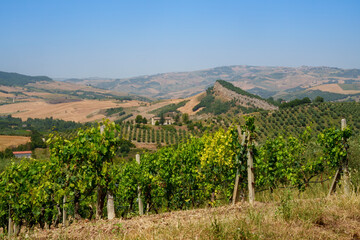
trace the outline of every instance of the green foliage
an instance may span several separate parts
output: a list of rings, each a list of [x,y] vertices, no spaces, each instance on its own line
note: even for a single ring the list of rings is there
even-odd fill
[[[135,122],[138,123],[142,123],[143,121],[143,119],[141,115],[137,115],[135,119]]]
[[[125,114],[124,108],[123,107],[119,107],[117,108],[110,108],[105,110],[105,114],[106,116],[110,116],[114,114],[118,114],[118,116],[121,116]]]
[[[189,100],[185,100],[180,102],[175,104],[175,103],[170,104],[154,110],[152,111],[149,112],[158,116],[160,116],[169,112],[180,112],[177,109],[184,106]]]
[[[326,161],[329,166],[333,168],[337,168],[346,160],[347,156],[348,143],[347,142],[349,138],[352,134],[352,132],[348,127],[343,130],[332,128],[330,128],[325,130],[319,134],[318,139],[319,143],[323,146],[323,151],[324,155],[320,158],[325,161]]]
[[[207,95],[203,98],[201,99],[200,103],[195,106],[194,105],[193,111],[197,111],[198,109],[203,108],[198,114],[211,113],[215,115],[217,115],[228,112],[231,106],[235,106],[236,105],[232,102],[224,102],[218,99],[215,99],[212,92],[212,88],[207,89]]]
[[[311,102],[310,98],[306,97],[304,98],[300,100],[301,99],[296,99],[289,102],[283,103],[279,106],[281,109],[286,108],[293,108],[293,107],[305,104],[307,104],[311,103]]]
[[[74,130],[78,128],[84,126],[80,123],[77,123],[73,121],[67,121],[56,119],[51,118],[53,117],[42,119],[37,119],[29,118],[25,121],[23,121],[19,118],[15,118],[10,115],[6,116],[0,116],[0,130],[2,134],[7,135],[22,135],[26,136],[30,134],[28,130],[34,130],[43,133],[48,133],[52,131],[65,132],[65,131]]]
[[[324,98],[320,96],[317,96],[314,100],[315,103],[319,103],[324,102]]]
[[[116,123],[120,123],[133,116],[133,114],[131,113],[129,114],[128,114],[122,117],[115,121]]]
[[[36,148],[46,148],[46,144],[43,140],[43,137],[38,131],[34,130],[31,133],[30,138],[31,136],[31,149],[34,150]]]
[[[205,108],[209,107],[214,103],[215,99],[215,98],[212,94],[212,89],[210,93],[209,94],[209,90],[208,88],[207,93],[205,97],[201,99],[200,103],[193,107],[192,111],[197,111],[199,109],[204,107]]]
[[[259,150],[259,155],[256,159],[256,167],[257,171],[256,183],[260,186],[265,186],[273,189],[280,185],[288,185],[290,184],[299,188],[300,189],[304,189],[311,179],[324,171],[324,162],[314,154],[316,147],[311,141],[311,129],[307,128],[302,135],[298,138],[292,136],[286,139],[282,136],[272,139],[268,139],[264,145]]]

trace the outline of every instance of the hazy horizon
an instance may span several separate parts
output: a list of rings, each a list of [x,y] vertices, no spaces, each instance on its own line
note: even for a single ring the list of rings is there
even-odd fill
[[[123,78],[172,72],[192,71],[224,66],[239,65],[293,67],[308,66],[321,66],[345,68],[360,68],[360,2],[356,1],[244,1],[183,1],[179,2],[161,1],[83,1],[28,1],[24,0],[14,1],[5,0],[0,2],[0,25],[4,35],[0,40],[0,71],[13,72],[30,75],[45,75],[55,79],[64,78],[86,78],[90,77],[111,78]]]

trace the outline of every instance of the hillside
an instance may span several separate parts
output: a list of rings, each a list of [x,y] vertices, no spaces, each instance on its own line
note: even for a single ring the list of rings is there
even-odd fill
[[[325,84],[356,84],[360,83],[360,69],[345,69],[330,67],[310,67],[304,66],[295,68],[293,67],[274,67],[252,66],[241,65],[239,66],[225,66],[189,72],[176,72],[142,76],[120,79],[102,79],[98,78],[76,79],[69,79],[65,81],[83,85],[90,84],[99,88],[110,89],[117,91],[125,91],[129,93],[150,97],[159,98],[183,98],[191,96],[201,92],[210,86],[214,84],[217,79],[221,79],[232,82],[234,85],[243,89],[259,93],[264,97],[267,98],[277,93],[284,93],[285,90],[297,88],[298,87],[306,89]],[[321,91],[333,91],[328,88]],[[360,93],[358,88],[356,92]]]
[[[50,82],[54,81],[50,78],[45,76],[29,76],[21,74],[16,73],[12,73],[4,72],[0,71],[0,85],[7,86],[24,86],[30,83],[43,82]]]
[[[222,80],[217,80],[213,87],[208,88],[205,95],[201,98],[201,100],[198,104],[194,106],[192,110],[199,115],[204,114],[209,114],[218,115],[224,113],[228,113],[234,115],[241,113],[246,113],[255,112],[261,110],[275,110],[279,108],[271,104],[264,99],[257,95],[252,94],[240,88],[235,86],[229,82]]]
[[[222,99],[226,101],[235,101],[237,105],[238,105],[249,108],[249,107],[267,110],[274,110],[278,109],[277,107],[269,103],[264,99],[263,99],[257,95],[252,94],[245,91],[240,88],[236,87],[232,84],[228,82],[222,80],[218,80],[214,85],[213,91],[214,91],[215,96],[217,96]]]
[[[257,128],[257,134],[259,143],[263,142],[266,138],[273,138],[280,135],[300,135],[306,128],[306,126],[310,126],[314,135],[318,134],[322,129],[334,126],[339,126],[342,118],[346,118],[348,124],[354,132],[355,136],[360,133],[360,104],[355,102],[326,102],[322,103],[316,103],[300,105],[292,108],[279,109],[278,111],[262,111],[250,113],[255,117],[255,124]],[[232,124],[234,120],[234,118],[243,121],[241,117],[225,114],[227,115],[215,116],[206,121],[210,124],[204,126],[211,130],[221,126],[226,128]]]

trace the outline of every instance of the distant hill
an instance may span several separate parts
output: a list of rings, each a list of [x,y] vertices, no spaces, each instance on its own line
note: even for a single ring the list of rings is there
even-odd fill
[[[40,82],[52,82],[55,81],[50,78],[45,76],[29,76],[17,73],[1,72],[0,70],[0,85],[7,86],[25,86],[26,84]]]
[[[127,100],[132,100],[151,101],[148,98],[129,94],[125,92],[113,91],[98,88],[88,85],[84,86],[67,82],[56,81],[46,76],[31,76],[15,73],[4,72],[0,71],[0,104],[6,102],[7,99],[12,101],[14,97],[17,99],[21,99],[26,101],[30,98],[34,98],[41,99],[52,102],[70,102],[74,100],[89,99],[104,99]]]
[[[184,98],[198,94],[214,84],[217,79],[222,79],[230,82],[236,86],[253,93],[257,93],[262,96],[267,98],[275,95],[284,93],[285,90],[299,88],[303,90],[325,84],[356,84],[360,83],[360,69],[345,69],[330,67],[310,67],[304,66],[295,68],[293,67],[274,67],[252,66],[241,65],[237,66],[229,66],[217,67],[198,71],[165,73],[159,74],[120,79],[101,79],[97,78],[77,79],[70,79],[65,81],[83,85],[90,84],[97,87],[117,91],[124,91],[133,94],[162,99],[171,98]],[[331,92],[331,89],[320,90]],[[346,91],[341,94],[347,95]]]
[[[10,115],[21,118],[24,120],[28,118],[41,118],[52,117],[56,119],[60,119],[79,122],[88,122],[98,120],[107,117],[106,110],[110,108],[115,109],[125,107],[129,108],[152,101],[145,97],[133,95],[129,95],[128,93],[111,91],[88,86],[79,85],[67,82],[55,81],[48,77],[36,77],[15,73],[0,72],[0,115]],[[114,121],[117,116],[110,116]],[[129,114],[126,110],[126,114]]]

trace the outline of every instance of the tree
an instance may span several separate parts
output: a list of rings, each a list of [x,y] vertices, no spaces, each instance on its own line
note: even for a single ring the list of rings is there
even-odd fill
[[[324,102],[324,98],[319,96],[317,96],[314,101],[315,103],[319,103]]]
[[[138,123],[143,123],[143,119],[141,115],[137,115],[135,119],[135,122]]]
[[[160,120],[159,124],[162,125],[165,123],[165,119],[163,115],[160,116]]]
[[[174,118],[175,124],[178,124],[180,120],[180,115],[178,114],[176,114]]]
[[[189,122],[189,115],[186,113],[185,112],[182,116],[182,122],[186,124]]]
[[[42,138],[41,134],[37,131],[36,130],[32,130],[31,135],[31,148],[32,150],[36,148],[46,148],[46,145]]]

